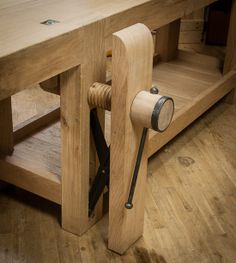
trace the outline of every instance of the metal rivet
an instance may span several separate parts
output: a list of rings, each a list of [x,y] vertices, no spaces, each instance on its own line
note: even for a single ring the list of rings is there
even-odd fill
[[[154,94],[158,94],[159,92],[158,88],[156,86],[152,86],[151,90],[150,88],[150,93]]]

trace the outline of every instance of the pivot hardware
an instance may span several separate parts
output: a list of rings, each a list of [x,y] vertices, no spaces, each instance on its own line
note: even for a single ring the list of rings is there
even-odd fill
[[[140,165],[148,131],[149,128],[159,132],[164,132],[170,124],[174,113],[174,102],[172,98],[165,96],[159,95],[157,87],[152,87],[150,91],[140,91],[134,98],[130,111],[130,115],[133,125],[143,127],[142,135],[137,153],[136,159],[128,197],[125,207],[130,210],[133,206],[133,203],[132,203],[139,172]],[[89,195],[89,214],[90,216],[100,196],[103,192],[106,185],[109,189],[109,182],[110,148],[106,144],[95,110],[91,110],[91,128],[100,162],[100,166],[98,169],[97,174],[93,182]],[[111,99],[112,89],[110,85],[98,83],[94,83],[90,88],[88,94],[88,101],[91,107],[97,107],[106,110],[111,110]]]

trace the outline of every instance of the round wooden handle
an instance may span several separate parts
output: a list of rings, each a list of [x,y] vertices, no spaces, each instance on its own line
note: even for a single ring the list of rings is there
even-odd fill
[[[131,118],[133,122],[138,124],[144,127],[153,129],[159,132],[162,132],[166,130],[170,124],[173,116],[174,110],[174,102],[172,98],[166,96],[162,96],[158,94],[152,94],[146,91],[141,91],[135,97],[131,107]]]

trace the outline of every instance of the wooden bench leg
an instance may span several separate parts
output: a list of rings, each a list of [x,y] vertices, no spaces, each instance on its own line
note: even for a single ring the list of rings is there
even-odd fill
[[[11,97],[10,97],[0,101],[0,155],[4,156],[5,155],[10,155],[13,151],[13,146],[14,148],[13,141],[13,129],[12,116]],[[0,182],[0,189],[5,188],[6,184],[5,182],[1,181]],[[0,168],[0,173],[1,171],[1,166]]]
[[[84,29],[84,38],[83,57],[81,65],[75,67],[61,74],[60,80],[61,88],[61,134],[62,148],[61,152],[62,168],[62,225],[65,230],[80,235],[83,233],[102,216],[102,210],[100,206],[95,212],[95,216],[89,220],[88,213],[89,178],[91,172],[95,174],[95,169],[90,169],[90,162],[93,154],[94,157],[94,148],[91,150],[90,135],[90,108],[87,101],[87,95],[89,87],[96,81],[105,82],[105,64],[104,31],[104,27],[103,23],[95,23]]]
[[[223,73],[225,74],[232,70],[236,70],[236,0],[233,0],[231,14],[230,23],[229,27],[227,45]],[[226,102],[232,104],[236,102],[236,84],[235,87],[226,97]]]
[[[0,154],[3,155],[7,155],[12,153],[13,151],[13,131],[12,114],[11,101],[11,97],[10,97],[0,101]]]
[[[125,204],[128,197],[130,184],[136,159],[138,149],[142,132],[142,128],[135,125],[131,122],[130,115],[130,110],[132,102],[136,94],[142,90],[150,90],[152,78],[153,40],[150,32],[143,24],[138,24],[120,31],[113,35],[113,55],[112,70],[113,74],[112,85],[111,136],[110,176],[109,217],[109,226],[108,245],[109,249],[121,254],[142,235],[143,231],[144,215],[145,189],[147,169],[147,144],[144,150],[134,197],[134,205],[132,209],[126,209]]]
[[[156,33],[155,54],[159,54],[160,59],[163,61],[168,61],[174,58],[176,55],[178,48],[179,39],[180,27],[180,23],[181,21],[182,20],[178,19],[158,29]]]

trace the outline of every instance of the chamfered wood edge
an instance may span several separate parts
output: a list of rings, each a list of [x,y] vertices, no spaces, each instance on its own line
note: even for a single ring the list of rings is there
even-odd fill
[[[131,180],[142,132],[142,127],[133,124],[130,117],[130,108],[134,98],[137,93],[142,90],[149,90],[151,86],[153,47],[153,41],[150,32],[147,27],[142,24],[137,24],[115,33],[113,39],[113,53],[112,70],[113,74],[112,85],[111,141],[110,178],[109,215],[108,248],[120,254],[121,254],[141,236],[143,231],[145,185],[147,169],[147,154],[146,156],[147,147],[145,147],[139,171],[140,175],[137,182],[134,199],[134,208],[127,210],[124,205],[127,200]]]
[[[32,133],[37,132],[41,129],[48,125],[52,124],[59,120],[60,116],[60,107],[56,106],[54,106],[50,108],[46,112],[42,114],[38,114],[27,120],[15,126],[13,130],[14,142],[15,144],[27,137],[31,135]]]
[[[39,169],[35,169],[31,167],[27,167],[26,165],[21,162],[17,161],[14,157],[9,157],[0,160],[0,165],[1,169],[0,176],[0,180],[4,181],[26,190],[40,196],[45,198],[58,204],[61,204],[61,182],[58,176],[46,171],[40,171]]]

